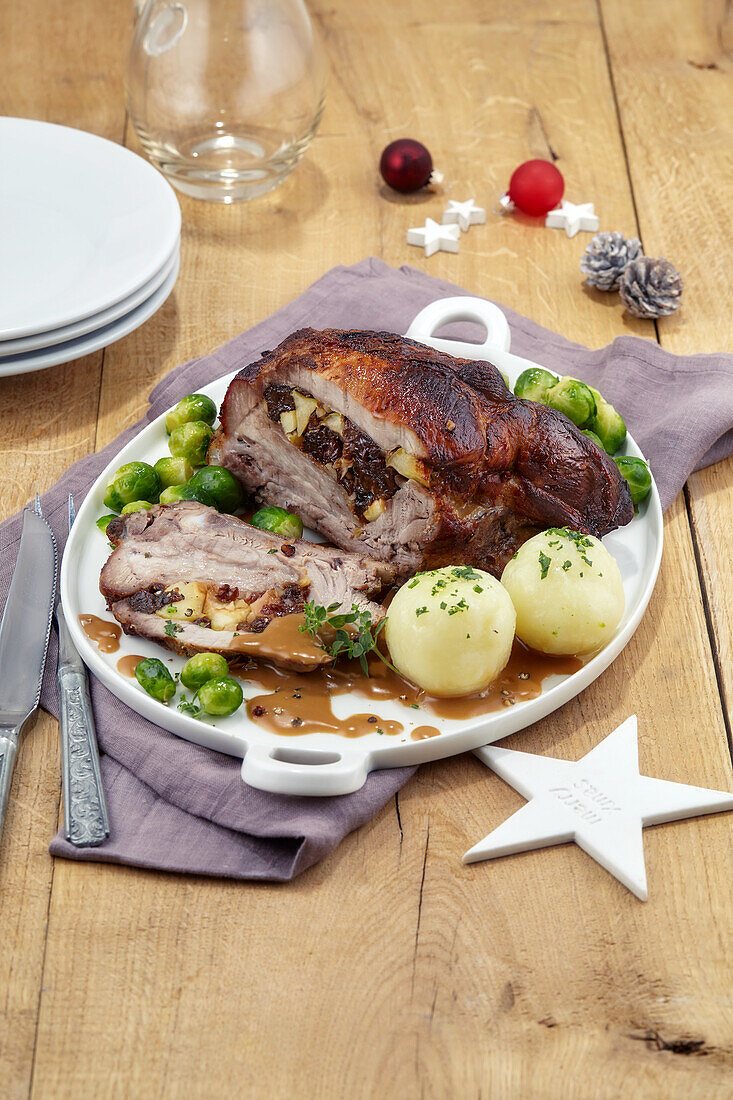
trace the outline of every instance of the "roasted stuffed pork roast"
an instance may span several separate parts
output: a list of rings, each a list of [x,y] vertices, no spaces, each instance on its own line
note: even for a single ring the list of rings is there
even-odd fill
[[[192,500],[134,512],[111,521],[106,532],[116,547],[101,572],[100,587],[109,609],[127,634],[144,636],[188,656],[200,651],[218,651],[229,657],[253,652],[251,640],[260,636],[255,653],[284,667],[307,669],[331,661],[331,657],[302,634],[302,645],[294,628],[288,653],[270,640],[273,631],[265,632],[271,621],[302,613],[306,599],[325,606],[336,603],[350,611],[352,603],[369,612],[375,625],[381,621],[386,611],[370,597],[377,597],[392,583],[396,571],[385,563],[302,540],[287,541]]]
[[[632,520],[633,509],[628,489],[614,462],[562,414],[542,405],[517,399],[507,388],[498,370],[488,363],[455,358],[392,333],[302,329],[240,371],[229,386],[221,411],[221,426],[212,443],[208,461],[228,467],[258,500],[297,512],[304,522],[341,548],[393,564],[399,577],[423,567],[457,562],[484,567],[498,576],[517,547],[540,529],[565,525],[598,537]]]

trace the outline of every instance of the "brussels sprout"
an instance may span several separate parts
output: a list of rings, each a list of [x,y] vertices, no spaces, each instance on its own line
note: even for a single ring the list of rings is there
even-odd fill
[[[106,514],[97,519],[96,525],[103,534],[106,534],[107,527],[111,520],[118,518],[115,514]]]
[[[593,430],[589,429],[585,429],[582,434],[583,434],[593,441],[599,449],[603,450],[604,448],[600,438]]]
[[[541,368],[528,368],[520,375],[515,384],[514,395],[520,398],[546,404],[548,391],[560,381],[557,376]]]
[[[134,461],[123,465],[116,472],[107,486],[103,499],[105,507],[119,512],[128,503],[141,500],[157,501],[162,487],[159,475],[152,466],[144,462]]]
[[[220,466],[210,465],[201,468],[194,474],[189,483],[190,488],[207,492],[212,496],[216,507],[220,512],[233,513],[243,504],[244,494],[241,484],[230,471]]]
[[[596,402],[591,391],[587,385],[580,381],[566,376],[562,378],[548,392],[546,403],[551,407],[564,414],[575,424],[580,427],[586,426],[591,419],[596,416]]]
[[[636,506],[647,497],[650,491],[652,482],[651,472],[647,463],[641,459],[628,456],[618,456],[614,459],[622,475],[629,485],[632,502]]]
[[[159,499],[160,504],[167,505],[184,499],[188,499],[185,492],[185,485],[170,486],[163,490]]]
[[[140,510],[149,510],[153,506],[150,502],[142,500],[137,500],[124,505],[121,511],[123,515],[131,513]]]
[[[190,394],[180,400],[176,406],[167,413],[165,421],[166,429],[169,435],[177,428],[186,423],[200,421],[212,426],[217,414],[216,404],[207,396],[202,394]]]
[[[160,504],[168,504],[183,500],[195,500],[207,506],[215,507],[215,501],[211,494],[201,487],[193,487],[188,483],[184,485],[170,486],[163,491],[160,496]]]
[[[231,715],[239,708],[243,700],[243,692],[239,683],[231,677],[223,677],[208,680],[200,687],[197,698],[199,704],[205,712],[211,715]]]
[[[188,660],[180,673],[180,679],[184,686],[190,690],[196,692],[208,681],[214,679],[226,679],[228,675],[228,665],[226,659],[220,654],[212,652],[202,652],[195,655]]]
[[[166,703],[174,696],[176,689],[175,681],[166,667],[159,658],[145,658],[137,663],[135,670],[135,676],[138,682],[149,695],[162,702]]]
[[[303,528],[302,519],[281,508],[273,506],[265,506],[257,511],[250,519],[251,524],[262,529],[270,531],[286,539],[302,538]]]
[[[210,425],[202,421],[191,421],[183,424],[172,431],[169,441],[169,448],[173,457],[182,457],[194,467],[203,466],[206,461],[206,457],[209,445],[214,433]]]
[[[618,412],[599,394],[596,398],[597,413],[588,423],[588,427],[600,438],[602,446],[608,454],[612,455],[616,453],[625,441],[627,432],[625,422]]]
[[[193,467],[182,457],[166,457],[159,459],[153,466],[159,476],[164,489],[173,486],[183,485],[194,475]]]

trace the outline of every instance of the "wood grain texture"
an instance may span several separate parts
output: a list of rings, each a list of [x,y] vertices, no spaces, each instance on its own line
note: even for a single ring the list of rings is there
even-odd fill
[[[31,1081],[53,869],[47,848],[58,818],[60,777],[57,723],[42,712],[23,734],[0,851],[0,924],[3,940],[0,967],[0,1094],[13,1100],[28,1096]],[[117,46],[130,14],[119,5],[104,16],[105,33],[100,33],[99,5],[92,0],[80,0],[68,8],[41,0],[29,0],[21,5],[0,4],[0,114],[36,118],[90,130],[117,142],[123,138],[125,118],[121,97],[123,63]],[[0,379],[0,399],[4,412],[0,433],[0,448],[5,474],[0,502],[0,518],[4,519],[21,509],[37,491],[47,490],[70,464],[95,448],[102,351],[81,360],[47,371]]]
[[[647,254],[666,256],[677,265],[685,277],[684,306],[677,314],[658,323],[661,346],[675,353],[733,351],[733,311],[726,304],[733,298],[733,279],[728,246],[733,234],[733,112],[731,108],[731,75],[733,71],[733,10],[729,4],[712,0],[697,5],[674,0],[662,9],[638,6],[626,1],[603,6],[622,125],[628,141],[629,166]],[[730,517],[733,506],[733,459],[692,475],[687,485],[687,497],[714,643],[717,669],[728,716],[729,739],[733,706],[733,538]],[[655,119],[652,137],[648,121],[653,110]]]
[[[391,806],[289,886],[251,885],[57,861],[46,926],[51,873],[46,849],[59,781],[35,733],[32,751],[21,754],[17,778],[22,790],[2,851],[0,904],[9,908],[10,952],[0,967],[0,988],[8,988],[2,1032],[14,1037],[0,1069],[14,1096],[27,1096],[36,1035],[31,1095],[37,1098],[278,1096],[533,1097],[728,1097],[733,1055],[730,985],[730,820],[724,815],[646,830],[650,901],[643,906],[582,852],[571,845],[463,868],[461,854],[523,802],[471,755],[423,767]],[[558,157],[571,200],[594,200],[604,227],[638,233],[687,271],[687,220],[640,185],[648,163],[664,179],[670,94],[668,10],[683,28],[698,21],[696,0],[649,0],[642,14],[629,0],[597,5],[590,0],[423,0],[310,4],[332,63],[324,123],[306,160],[284,187],[255,204],[220,209],[183,198],[182,274],[167,305],[141,329],[107,350],[85,397],[85,363],[32,377],[4,428],[15,495],[2,502],[9,515],[43,475],[48,485],[74,456],[107,442],[143,412],[150,387],[178,362],[210,349],[285,303],[331,266],[376,254],[395,265],[411,264],[501,301],[580,342],[599,347],[623,332],[654,337],[649,325],[626,317],[615,299],[583,289],[577,263],[588,238],[545,231],[529,220],[494,218],[462,237],[460,254],[425,258],[404,243],[406,227],[441,213],[446,196],[492,205],[514,166],[531,155]],[[681,497],[666,518],[666,549],[658,589],[634,640],[600,680],[556,714],[506,742],[514,747],[577,759],[633,710],[639,714],[641,770],[668,779],[725,789],[733,783],[722,708],[687,510]],[[125,4],[102,17],[92,0],[73,0],[52,18],[50,0],[37,0],[12,14],[14,67],[0,76],[2,110],[122,133],[121,65]],[[403,134],[423,139],[447,178],[443,195],[398,198],[382,187],[375,170],[382,145]],[[700,113],[730,110],[731,94],[707,82],[714,70],[691,68]],[[697,497],[721,527],[730,515],[729,484],[701,483]],[[714,251],[718,205],[730,217],[733,201],[721,194],[700,212],[701,256]],[[36,89],[37,32],[47,18],[55,31],[53,57]],[[726,557],[702,560],[708,595],[724,582]],[[724,299],[699,301],[692,301],[720,333]],[[103,72],[108,115],[90,97],[92,72]],[[661,334],[691,332],[685,309]],[[698,328],[675,350],[704,350]],[[715,36],[713,5],[704,10],[706,34]],[[79,57],[80,27],[95,46]],[[655,80],[667,91],[655,104]]]

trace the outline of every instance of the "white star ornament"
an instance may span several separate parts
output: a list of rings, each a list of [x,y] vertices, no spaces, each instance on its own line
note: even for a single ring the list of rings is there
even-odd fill
[[[598,231],[600,223],[594,212],[594,203],[575,204],[563,199],[560,206],[547,214],[545,223],[546,227],[565,229],[567,236],[571,238],[575,236],[579,230],[594,232]]]
[[[733,809],[733,794],[643,776],[639,774],[636,715],[631,716],[577,763],[491,746],[476,750],[476,755],[528,800],[528,803],[462,856],[465,863],[573,841],[643,901],[648,899],[642,832],[644,826]]]
[[[425,221],[424,227],[409,228],[407,232],[407,244],[424,247],[426,258],[438,251],[458,252],[459,248],[458,241],[460,234],[460,229],[458,225],[441,225],[428,217]]]
[[[465,202],[460,202],[453,200],[448,200],[448,206],[444,212],[442,218],[443,225],[458,224],[462,232],[467,232],[470,225],[486,223],[486,210],[475,205],[474,200],[470,199]]]

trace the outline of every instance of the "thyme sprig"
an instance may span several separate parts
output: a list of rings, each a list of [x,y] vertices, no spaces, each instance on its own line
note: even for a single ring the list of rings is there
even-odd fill
[[[369,677],[368,660],[369,653],[373,653],[391,669],[396,672],[394,668],[377,647],[378,637],[386,622],[386,618],[377,624],[373,624],[370,612],[359,608],[357,604],[352,604],[350,612],[340,612],[341,604],[337,602],[326,607],[307,600],[304,606],[305,622],[299,628],[301,632],[306,632],[327,652],[334,658],[342,655],[358,660],[365,675]],[[324,627],[334,632],[333,639],[327,644],[320,635]]]
[[[178,710],[193,717],[199,717],[202,712],[202,707],[196,704],[197,692],[192,697],[190,701],[184,692],[178,704]]]

